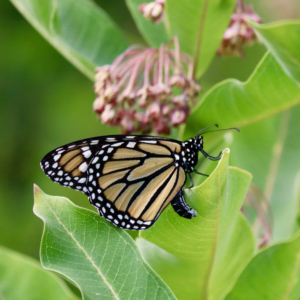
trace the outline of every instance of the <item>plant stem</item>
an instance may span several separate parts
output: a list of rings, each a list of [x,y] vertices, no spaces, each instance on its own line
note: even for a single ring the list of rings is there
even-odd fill
[[[197,65],[199,64],[200,57],[201,43],[203,35],[203,31],[205,19],[206,14],[209,0],[205,0],[203,6],[202,12],[199,24],[198,35],[197,39],[195,52],[194,57],[194,77],[195,77],[197,69]]]

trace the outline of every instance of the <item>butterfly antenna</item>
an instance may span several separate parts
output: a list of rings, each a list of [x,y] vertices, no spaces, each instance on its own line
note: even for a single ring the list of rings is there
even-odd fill
[[[214,123],[216,124],[213,124],[202,129],[198,132],[196,136],[199,136],[200,133],[205,130],[209,128],[214,126],[218,127],[218,124]]]
[[[234,127],[231,128],[221,129],[212,130],[204,132],[201,134],[212,132],[218,131],[233,130],[237,130],[239,133],[240,131],[238,128]]]

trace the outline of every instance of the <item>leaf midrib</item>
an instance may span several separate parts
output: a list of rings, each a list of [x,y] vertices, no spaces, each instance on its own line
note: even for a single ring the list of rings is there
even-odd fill
[[[295,278],[297,277],[297,273],[300,263],[300,252],[298,252],[293,270],[292,270],[288,286],[287,285],[286,293],[284,295],[283,300],[288,300],[290,295],[291,295],[292,289],[295,283]]]
[[[43,199],[48,207],[49,209],[62,227],[64,228],[67,233],[73,240],[76,244],[82,251],[86,257],[91,263],[94,268],[95,268],[97,272],[108,287],[112,293],[115,299],[120,300],[120,299],[117,294],[114,290],[113,288],[106,279],[105,277],[92,259],[85,250],[80,244],[74,236],[66,227],[53,210],[43,195],[42,194]]]
[[[218,193],[218,204],[216,213],[215,228],[213,243],[212,247],[211,256],[209,263],[209,266],[207,271],[207,275],[205,276],[205,280],[203,292],[202,299],[205,300],[209,299],[209,283],[213,269],[213,267],[215,259],[217,247],[218,230],[219,226],[220,209],[221,203],[221,178],[220,171],[218,168],[218,188],[219,186]]]

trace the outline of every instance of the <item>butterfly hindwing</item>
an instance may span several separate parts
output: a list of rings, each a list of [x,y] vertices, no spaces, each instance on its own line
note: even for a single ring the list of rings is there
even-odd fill
[[[145,229],[151,226],[156,220],[163,210],[183,187],[186,177],[184,170],[180,167],[176,161],[178,155],[174,150],[180,151],[180,145],[163,139],[160,140],[147,138],[147,140],[131,140],[123,139],[123,141],[103,147],[95,156],[91,162],[87,171],[87,188],[90,194],[89,198],[91,203],[96,207],[101,215],[117,226],[126,229],[136,230]]]
[[[86,187],[87,169],[92,159],[102,146],[103,141],[97,137],[93,139],[83,140],[65,145],[52,151],[45,156],[41,162],[41,166],[46,175],[55,182],[82,192],[88,196],[89,194]]]

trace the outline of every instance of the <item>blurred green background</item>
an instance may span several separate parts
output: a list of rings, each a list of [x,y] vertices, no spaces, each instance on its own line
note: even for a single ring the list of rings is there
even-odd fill
[[[93,83],[78,71],[48,44],[27,22],[8,1],[0,1],[0,33],[1,38],[0,57],[0,84],[1,88],[0,111],[1,140],[0,157],[0,244],[32,256],[38,259],[43,223],[32,213],[33,201],[33,183],[37,183],[47,194],[66,196],[78,205],[93,209],[89,203],[87,197],[82,194],[55,184],[45,176],[39,166],[39,162],[46,153],[59,146],[80,139],[107,134],[118,133],[117,129],[108,127],[101,124],[92,110],[92,105],[94,98]],[[201,82],[204,92],[215,83],[227,78],[236,78],[240,80],[246,80],[254,69],[266,50],[263,45],[258,44],[246,49],[245,59],[216,57],[208,70],[202,78]],[[253,3],[256,11],[262,18],[266,22],[284,19],[300,18],[300,1],[294,0],[270,0],[264,1],[254,0]],[[136,28],[123,0],[97,1],[97,3],[111,15],[131,43],[143,41]]]

